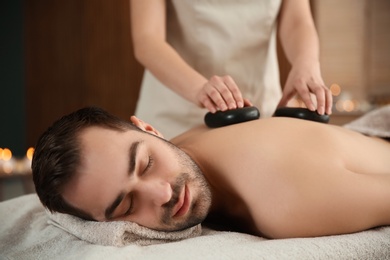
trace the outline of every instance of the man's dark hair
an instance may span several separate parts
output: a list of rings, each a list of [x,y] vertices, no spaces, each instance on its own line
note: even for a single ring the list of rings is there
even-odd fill
[[[80,153],[81,148],[80,146],[79,135],[81,131],[89,127],[96,126],[117,131],[136,130],[141,130],[131,123],[114,116],[100,108],[92,107],[86,107],[63,117],[57,121],[42,134],[37,143],[32,162],[32,167],[33,179],[37,194],[44,206],[52,212],[57,212],[71,214],[87,220],[94,220],[91,216],[85,212],[68,204],[62,197],[62,193],[65,186],[76,174],[81,162]]]

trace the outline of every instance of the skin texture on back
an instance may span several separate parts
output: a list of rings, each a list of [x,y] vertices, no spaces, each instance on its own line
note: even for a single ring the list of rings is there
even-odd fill
[[[389,205],[385,205],[384,196],[389,200],[390,174],[390,144],[382,139],[369,137],[335,126],[287,118],[270,118],[209,130],[202,126],[171,140],[189,154],[201,167],[211,186],[216,190],[221,189],[213,198],[215,204],[220,204],[216,211],[247,224],[243,227],[247,232],[272,237],[312,236],[354,232],[358,228],[369,228],[378,218],[376,208],[382,204],[386,209],[386,218],[381,220],[383,224],[390,222]],[[357,220],[356,216],[362,216],[363,210],[367,216]]]

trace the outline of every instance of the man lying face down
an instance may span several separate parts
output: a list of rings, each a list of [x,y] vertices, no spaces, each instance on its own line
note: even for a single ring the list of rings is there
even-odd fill
[[[84,108],[62,118],[46,131],[39,140],[35,151],[32,165],[34,181],[37,193],[44,206],[51,211],[71,214],[87,220],[104,221],[126,220],[155,230],[168,231],[182,230],[205,221],[220,223],[239,231],[271,238],[306,237],[351,233],[383,225],[390,225],[390,143],[380,138],[370,137],[336,126],[322,124],[303,120],[279,117],[257,120],[210,130],[204,126],[191,130],[169,141],[164,140],[162,135],[150,125],[135,117],[131,117],[131,123],[121,120],[98,108]]]

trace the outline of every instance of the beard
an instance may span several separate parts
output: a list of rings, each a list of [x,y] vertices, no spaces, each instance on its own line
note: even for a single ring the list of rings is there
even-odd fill
[[[159,223],[164,227],[157,230],[166,231],[177,231],[186,229],[192,227],[201,223],[208,215],[212,200],[211,189],[201,170],[194,160],[187,154],[179,148],[167,141],[166,141],[174,151],[179,161],[180,166],[184,171],[177,178],[172,186],[172,190],[173,192],[171,200],[163,205],[164,210]],[[172,218],[173,209],[179,200],[180,193],[186,185],[193,188],[191,190],[193,195],[190,207],[185,217],[177,219]]]

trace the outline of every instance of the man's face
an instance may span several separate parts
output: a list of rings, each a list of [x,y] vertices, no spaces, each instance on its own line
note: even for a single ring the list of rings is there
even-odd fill
[[[98,221],[109,221],[120,220],[131,221],[143,226],[156,230],[171,231],[184,229],[200,223],[207,215],[211,202],[211,193],[207,183],[201,171],[188,155],[176,147],[167,142],[147,133],[131,130],[123,132],[96,127],[90,127],[81,132],[79,138],[81,145],[81,165],[75,176],[66,186],[63,193],[63,197],[69,204],[86,212]]]

